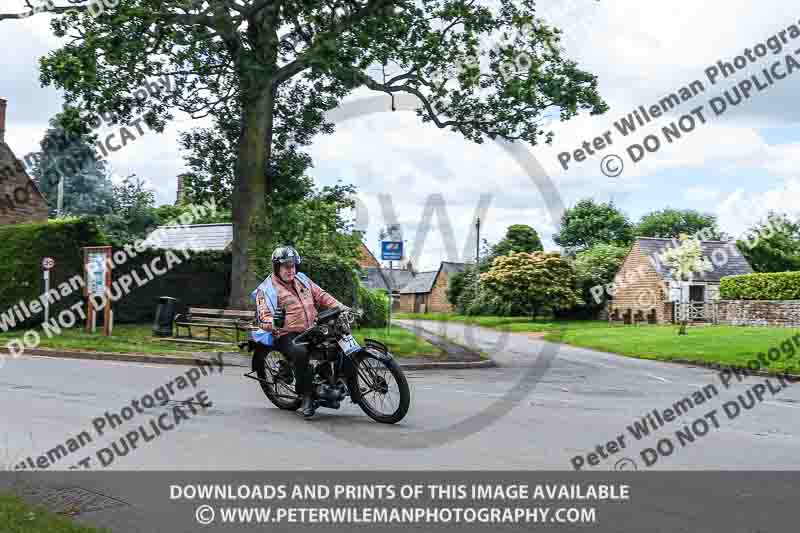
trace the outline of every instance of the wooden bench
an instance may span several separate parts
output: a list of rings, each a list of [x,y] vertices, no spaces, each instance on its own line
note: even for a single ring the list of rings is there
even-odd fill
[[[212,329],[221,330],[235,330],[237,343],[239,339],[239,331],[251,331],[255,318],[255,311],[220,309],[214,309],[190,307],[186,314],[177,314],[174,320],[175,330],[175,336],[179,338],[179,328],[184,327],[188,330],[188,337],[192,338],[192,327],[207,329],[207,337],[210,342],[210,333]]]

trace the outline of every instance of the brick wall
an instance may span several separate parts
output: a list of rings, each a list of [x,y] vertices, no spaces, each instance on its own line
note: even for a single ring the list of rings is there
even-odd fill
[[[666,288],[664,283],[651,265],[649,259],[636,242],[628,254],[614,280],[615,288],[612,301],[609,306],[610,311],[618,310],[621,317],[629,308],[634,315],[639,310],[646,316],[652,309],[656,309],[656,319],[658,323],[669,323],[672,318],[667,305],[665,305]]]
[[[800,300],[720,300],[718,304],[718,320],[719,324],[746,326],[800,327]]]
[[[415,294],[400,294],[399,305],[397,311],[410,313],[414,312],[414,304]]]
[[[33,184],[19,161],[15,162],[13,154],[8,146],[0,142],[0,225],[30,222],[42,222],[48,219],[48,209],[45,201]]]
[[[376,259],[370,252],[367,248],[365,244],[361,243],[360,248],[360,256],[358,260],[359,266],[364,267],[379,267],[380,265]]]
[[[446,292],[449,280],[449,275],[443,271],[440,271],[435,282],[431,292],[428,297],[429,308],[428,312],[453,312],[453,307],[447,298]]]

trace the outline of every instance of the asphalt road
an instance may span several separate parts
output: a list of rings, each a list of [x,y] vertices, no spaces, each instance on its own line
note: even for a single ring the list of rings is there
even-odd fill
[[[451,323],[417,323],[462,343],[476,344],[499,362],[497,369],[408,372],[413,394],[410,412],[402,422],[391,427],[373,422],[349,402],[339,411],[320,409],[314,421],[304,421],[298,413],[280,411],[268,402],[256,382],[242,377],[244,369],[231,367],[199,378],[197,387],[176,391],[182,400],[204,389],[213,406],[123,456],[117,455],[107,468],[122,470],[174,470],[333,469],[338,470],[549,469],[572,470],[579,454],[586,470],[633,469],[699,470],[798,469],[800,452],[800,383],[781,385],[776,378],[770,383],[777,392],[770,393],[764,378],[749,377],[727,390],[715,371],[627,358],[547,343],[524,334],[508,334]],[[93,458],[92,467],[99,468],[96,452],[165,410],[160,408],[147,409],[117,430],[98,436],[92,422],[107,411],[119,412],[124,406],[187,372],[189,367],[75,360],[41,357],[26,357],[9,361],[0,371],[0,464],[7,466],[30,456],[34,459],[85,430],[93,440],[57,461],[49,469],[65,469],[88,456]],[[718,391],[648,436],[636,441],[628,427],[656,408],[661,413],[694,392],[711,386]],[[731,421],[722,405],[760,384],[763,399]],[[647,468],[640,453],[666,437],[675,449]],[[600,444],[605,455],[588,456]],[[689,430],[695,441],[686,440]]]

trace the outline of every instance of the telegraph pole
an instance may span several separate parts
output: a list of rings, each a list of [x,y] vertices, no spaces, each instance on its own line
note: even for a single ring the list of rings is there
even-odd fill
[[[479,259],[480,237],[480,219],[481,218],[477,217],[476,222],[476,257],[475,255],[476,262],[475,266],[476,288],[476,297],[477,297],[479,290],[480,285],[479,284],[480,271],[479,270]]]
[[[480,218],[478,217],[476,221],[476,266],[478,265],[479,259],[479,254],[480,232]]]

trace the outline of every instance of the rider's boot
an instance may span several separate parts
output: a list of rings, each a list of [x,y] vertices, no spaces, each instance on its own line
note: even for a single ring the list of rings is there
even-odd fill
[[[301,407],[304,418],[307,419],[311,418],[315,414],[316,408],[312,398],[311,394],[305,394],[303,400]]]

